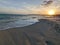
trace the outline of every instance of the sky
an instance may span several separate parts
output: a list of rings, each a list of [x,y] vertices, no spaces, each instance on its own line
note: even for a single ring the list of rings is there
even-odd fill
[[[0,0],[0,13],[15,14],[44,14],[49,10],[51,9],[56,10],[56,13],[60,13],[60,0]]]

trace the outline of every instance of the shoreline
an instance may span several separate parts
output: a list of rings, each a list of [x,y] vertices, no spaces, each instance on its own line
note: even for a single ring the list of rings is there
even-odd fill
[[[56,23],[57,22],[53,22],[45,19],[40,19],[40,22],[35,23],[35,24],[23,27],[13,28],[8,29],[4,30],[0,30],[0,45],[59,45],[60,43],[60,33],[57,32],[54,28],[54,27]]]
[[[3,29],[0,29],[0,31],[3,30],[7,30],[17,28],[22,28],[27,27],[33,25],[34,25],[39,22],[36,22],[36,23],[29,25],[21,27],[15,27]]]

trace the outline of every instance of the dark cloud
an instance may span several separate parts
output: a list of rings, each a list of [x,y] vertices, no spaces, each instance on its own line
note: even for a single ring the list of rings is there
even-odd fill
[[[46,6],[50,6],[54,1],[52,0],[48,0],[50,1],[46,1],[42,2],[45,4],[42,5]]]

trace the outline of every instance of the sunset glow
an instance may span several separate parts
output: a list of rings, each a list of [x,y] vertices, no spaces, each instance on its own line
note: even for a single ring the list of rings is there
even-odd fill
[[[4,14],[48,14],[49,15],[60,14],[60,0],[0,0],[0,15],[1,13]],[[55,12],[55,8],[57,11],[58,12]],[[52,9],[52,10],[51,11],[51,9]]]
[[[48,15],[55,15],[55,11],[53,10],[49,10],[48,13]]]

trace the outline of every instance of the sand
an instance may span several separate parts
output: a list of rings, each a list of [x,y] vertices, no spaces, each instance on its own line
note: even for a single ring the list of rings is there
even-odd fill
[[[44,19],[40,19],[39,21],[41,22],[38,22],[32,25],[26,26],[25,27],[18,27],[18,28],[6,29],[6,30],[0,30],[0,45],[60,45],[60,32],[57,31],[58,29],[54,29],[57,28],[56,26],[57,26],[57,23],[55,22]],[[59,28],[59,27],[58,28]],[[60,30],[59,31],[60,31]]]

